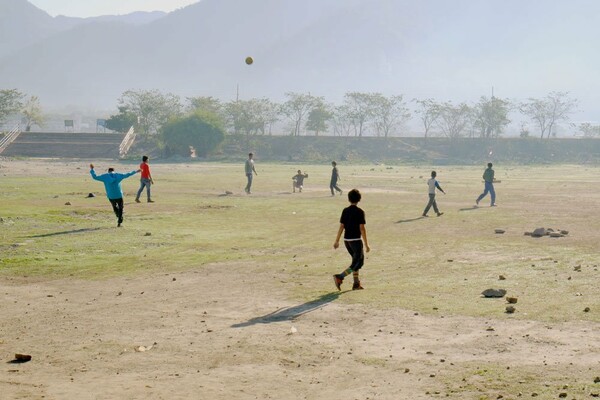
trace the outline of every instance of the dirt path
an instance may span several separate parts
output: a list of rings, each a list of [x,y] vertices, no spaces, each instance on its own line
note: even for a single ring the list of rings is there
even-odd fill
[[[346,305],[335,300],[341,296],[353,296],[352,292],[333,292],[311,302],[300,304],[287,301],[286,293],[265,276],[256,275],[246,276],[244,265],[204,266],[200,271],[98,281],[63,280],[37,283],[5,279],[0,282],[0,290],[3,295],[0,330],[0,352],[3,363],[0,369],[0,392],[3,399],[368,399],[481,398],[482,393],[495,398],[519,385],[527,386],[543,370],[551,385],[558,385],[552,376],[581,377],[582,381],[592,383],[587,392],[594,392],[593,376],[600,375],[600,325],[587,323],[563,325],[514,320],[491,320],[446,316],[422,316],[406,310],[372,310],[360,305]],[[20,364],[7,363],[16,352],[32,354],[32,362]],[[492,372],[497,383],[487,382]]]

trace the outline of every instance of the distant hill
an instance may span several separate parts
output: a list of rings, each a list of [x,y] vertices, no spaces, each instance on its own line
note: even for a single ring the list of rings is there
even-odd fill
[[[80,25],[93,22],[121,22],[126,24],[141,25],[154,21],[165,16],[167,14],[159,11],[151,12],[136,12],[125,15],[113,16],[112,15],[87,18],[81,18],[60,16],[54,17],[34,6],[26,0],[0,0],[0,57],[6,56],[19,57],[27,46],[43,41],[61,32],[70,30]]]
[[[600,2],[590,0],[554,1],[490,0],[486,1],[460,0],[204,0],[142,25],[104,18],[76,24],[67,29],[48,35],[57,20],[38,10],[29,10],[28,17],[16,13],[10,20],[36,27],[37,37],[46,35],[43,40],[22,40],[18,52],[0,59],[0,87],[14,87],[39,96],[45,105],[77,104],[92,107],[114,107],[121,92],[132,88],[165,90],[184,96],[209,95],[228,100],[234,99],[239,84],[241,98],[268,96],[280,100],[287,91],[310,92],[337,101],[348,91],[378,91],[388,94],[405,94],[408,99],[415,97],[473,101],[490,92],[493,85],[497,96],[521,99],[544,95],[552,90],[567,91],[581,100],[582,120],[600,120],[600,77],[596,72],[600,62],[600,26],[595,21],[600,12]],[[242,61],[249,54],[256,62],[248,67]],[[23,0],[8,0],[15,3],[30,4]]]

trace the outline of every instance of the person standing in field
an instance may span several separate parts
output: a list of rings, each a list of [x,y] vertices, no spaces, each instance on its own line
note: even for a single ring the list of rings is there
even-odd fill
[[[343,192],[337,185],[337,183],[340,178],[339,173],[337,167],[337,163],[333,160],[331,164],[332,166],[332,172],[330,184],[331,195],[333,196],[335,195],[334,190],[339,192],[341,196]]]
[[[435,199],[436,193],[435,195],[436,187],[440,191],[445,194],[444,190],[441,187],[436,179],[436,175],[437,175],[436,171],[431,171],[431,178],[427,182],[428,185],[429,201],[422,215],[423,217],[427,217],[427,214],[432,206],[434,210],[438,217],[444,214],[438,210],[437,204]]]
[[[245,190],[246,194],[251,194],[251,189],[253,178],[253,174],[254,174],[258,175],[255,168],[253,157],[253,153],[249,153],[248,158],[245,163],[245,172],[247,179],[247,184]]]
[[[148,156],[144,155],[142,158],[142,162],[140,165],[141,174],[140,183],[140,187],[137,193],[135,200],[138,203],[140,203],[140,197],[142,193],[144,188],[146,188],[147,196],[147,202],[151,203],[155,202],[151,199],[151,185],[154,184],[150,171],[149,160]]]
[[[479,205],[479,202],[489,193],[491,197],[491,202],[490,206],[492,207],[496,206],[495,201],[496,196],[493,184],[495,180],[494,171],[492,168],[493,164],[488,162],[486,171],[484,171],[483,176],[485,186],[484,187],[484,191],[476,200],[476,204]]]
[[[123,221],[123,211],[124,207],[123,198],[123,194],[121,186],[121,181],[141,171],[141,169],[135,170],[128,173],[118,173],[114,172],[114,168],[108,168],[108,173],[97,176],[94,169],[94,165],[90,163],[90,173],[93,179],[103,182],[106,192],[106,194],[112,206],[118,221],[117,227],[120,227]]]
[[[309,178],[307,173],[302,174],[302,170],[298,170],[296,175],[292,177],[293,183],[293,192],[295,193],[296,188],[298,188],[299,192],[302,192],[303,186],[303,182],[305,178]]]
[[[359,270],[363,267],[364,261],[363,240],[366,252],[370,252],[365,225],[366,223],[365,214],[363,210],[356,205],[361,199],[361,193],[356,189],[352,189],[348,194],[348,199],[351,205],[343,210],[340,219],[340,224],[335,241],[333,245],[334,249],[339,248],[339,243],[342,233],[344,233],[344,243],[346,248],[352,259],[350,266],[345,270],[339,274],[333,274],[334,283],[337,289],[341,291],[341,285],[345,277],[352,273],[354,280],[352,290],[363,290],[359,277]]]

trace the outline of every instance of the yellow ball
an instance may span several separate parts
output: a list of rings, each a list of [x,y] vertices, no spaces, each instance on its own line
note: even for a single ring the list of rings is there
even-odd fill
[[[251,65],[253,62],[253,58],[249,56],[247,58],[246,56],[245,62],[247,65]]]

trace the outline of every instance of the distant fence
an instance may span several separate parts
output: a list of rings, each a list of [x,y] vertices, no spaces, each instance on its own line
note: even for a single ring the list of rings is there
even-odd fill
[[[1,139],[0,140],[0,154],[18,137],[21,132],[20,126],[18,125],[9,132]]]

